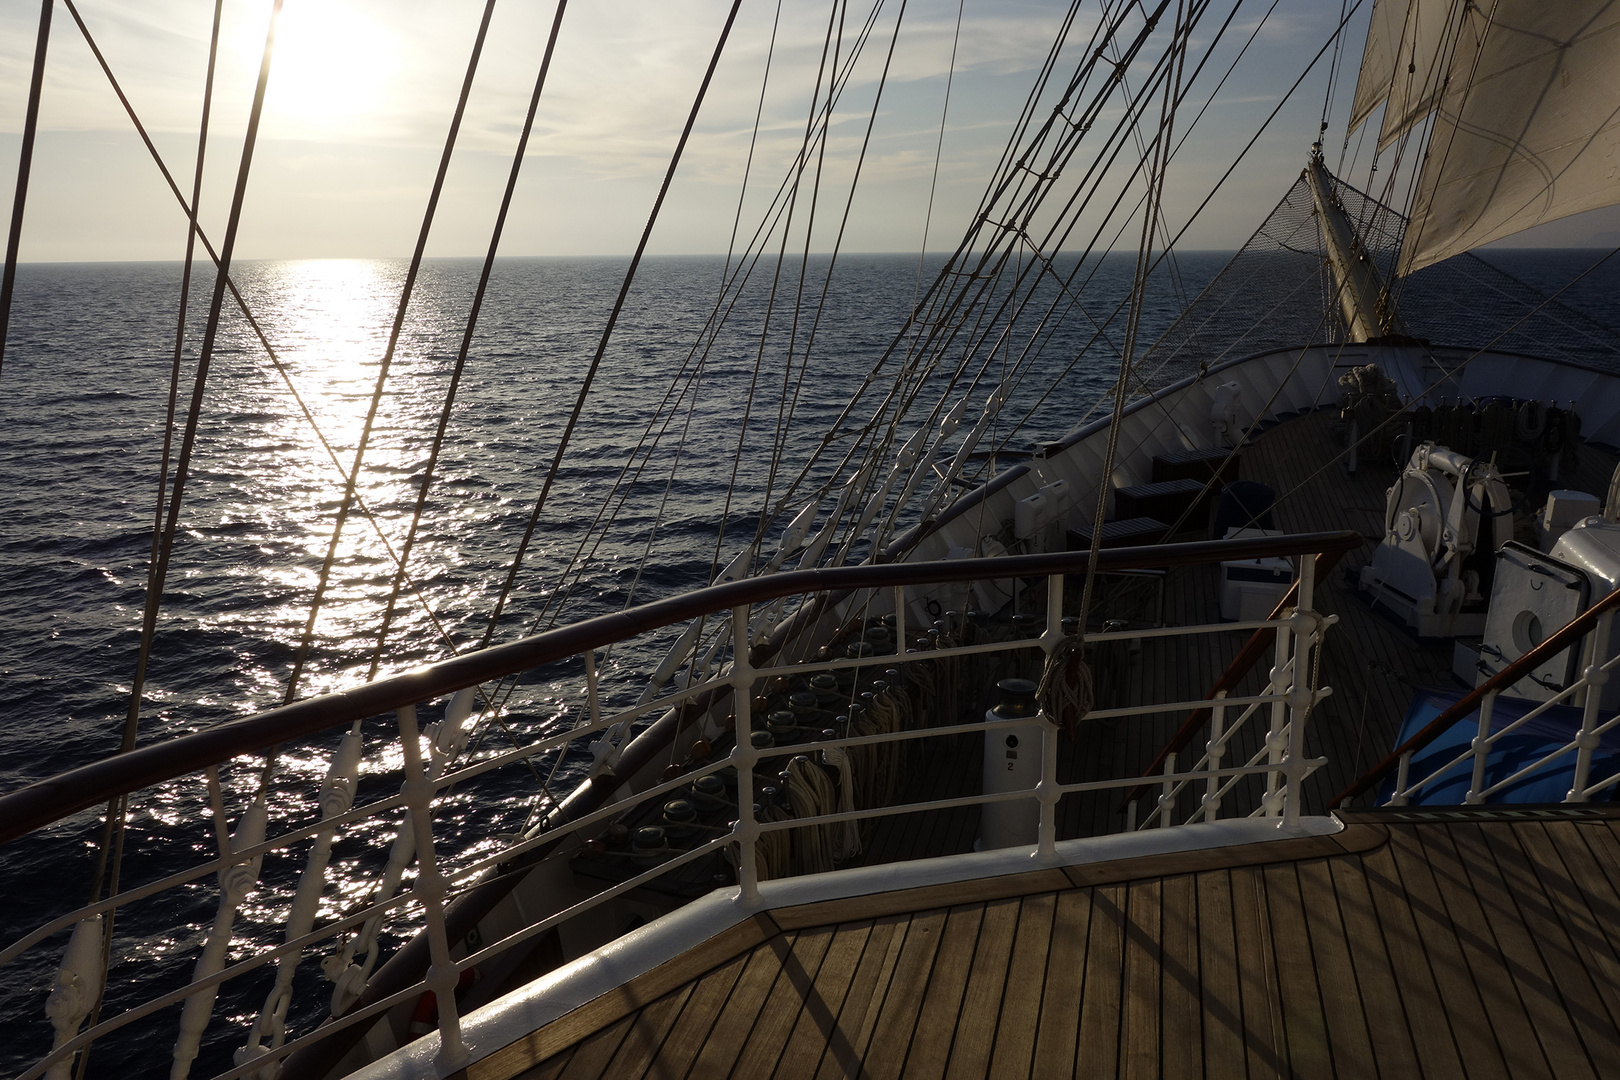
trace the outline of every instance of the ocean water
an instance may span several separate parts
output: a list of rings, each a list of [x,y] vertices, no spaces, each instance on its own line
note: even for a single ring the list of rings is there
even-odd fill
[[[917,256],[842,256],[815,320],[827,259],[808,261],[793,370],[785,369],[799,267],[785,264],[766,336],[770,267],[758,271],[696,367],[692,347],[715,307],[725,260],[663,257],[645,262],[605,355],[495,640],[701,586],[755,531],[768,485],[779,496],[901,327],[920,287]],[[136,666],[181,277],[179,264],[25,265],[21,270],[0,398],[0,606],[0,791],[97,759],[117,747]],[[145,691],[138,741],[144,745],[281,703],[407,268],[400,260],[240,263],[234,275],[286,371],[284,380],[240,315],[227,307],[209,377]],[[380,659],[384,675],[479,642],[626,268],[616,259],[511,259],[498,262],[409,565],[411,581]],[[397,553],[406,535],[480,265],[474,260],[434,260],[423,268],[386,385],[357,489],[366,507],[346,524],[300,697],[364,680],[394,571],[381,535]],[[82,901],[90,885],[95,814],[0,851],[4,940]],[[1049,397],[1027,427],[997,433],[1018,449],[1061,434],[1082,417],[1114,375],[1110,364],[1074,361],[1091,325],[1075,315],[1046,327],[1008,418]],[[133,805],[123,866],[126,887],[208,856],[206,804],[200,784],[181,782],[142,794]],[[153,986],[182,980],[215,901],[210,882],[167,906],[122,916],[112,978]],[[61,944],[57,940],[20,960],[0,983],[0,1013],[32,1031],[0,1053],[0,1064],[25,1060],[50,1044],[40,1008]],[[525,733],[548,731],[577,717],[581,672],[561,666],[528,674],[507,703],[507,723]],[[520,826],[532,807],[532,784],[506,782],[445,822],[450,843]],[[326,759],[318,745],[283,754],[272,788],[273,829],[305,820]],[[385,848],[390,836],[380,823],[339,843],[323,916],[363,896],[374,873],[365,848]],[[254,980],[221,998],[202,1065],[235,1048],[267,987]],[[241,918],[243,943],[275,940],[275,886],[290,887],[297,868],[292,859],[266,862],[264,887]],[[161,1073],[173,1023],[161,1035],[109,1040],[91,1074],[139,1058]],[[184,423],[213,275],[194,283],[176,426]],[[646,645],[617,652],[603,677],[610,692],[635,697],[659,652]],[[398,779],[385,724],[370,731],[361,799],[383,795]],[[1093,278],[1087,305],[1113,306],[1129,285],[1131,260],[1108,260]],[[1027,345],[1014,334],[984,358],[991,374],[972,395],[973,410]],[[294,1019],[316,1017],[328,992],[305,958]],[[252,792],[253,767],[226,773],[233,819]],[[1168,290],[1149,307],[1146,333],[1174,317]],[[1207,280],[1222,260],[1191,256],[1190,279]],[[621,483],[627,460],[637,463],[639,484]],[[811,320],[816,339],[802,365]]]
[[[719,257],[647,260],[603,361],[495,640],[701,586],[756,528],[768,486],[777,499],[903,324],[918,292],[917,256],[841,256],[806,368],[784,371],[798,268],[786,266],[763,345],[769,268],[751,282],[694,378],[693,346],[714,307],[725,265]],[[23,266],[0,393],[0,792],[96,759],[117,747],[137,656],[180,283],[178,263]],[[335,465],[243,319],[227,309],[207,389],[145,693],[138,740],[144,745],[280,703],[406,273],[400,260],[241,263],[235,277],[340,465]],[[511,259],[498,262],[409,567],[415,594],[404,597],[379,663],[383,673],[405,669],[479,642],[625,270],[617,259]],[[369,670],[393,569],[380,533],[397,552],[407,531],[479,267],[473,260],[432,260],[422,269],[357,487],[368,511],[348,521],[299,696],[358,683]],[[967,419],[1036,333],[1029,373],[1014,390],[1007,425],[1040,403],[1029,423],[996,434],[1017,450],[1059,436],[1088,414],[1115,375],[1106,351],[1076,359],[1092,325],[1074,310],[1061,324],[1016,326],[987,365]],[[90,884],[93,814],[0,851],[0,944],[83,900]],[[179,985],[215,904],[213,883],[201,882],[176,901],[130,915],[114,952],[114,979]],[[207,856],[212,839],[200,784],[168,784],[132,807],[124,883],[146,882]],[[27,1031],[0,1050],[0,1068],[11,1069],[50,1045],[42,1007],[63,935],[0,976],[0,1015]],[[509,723],[521,733],[545,732],[578,716],[580,671],[561,665],[527,675],[508,702]],[[444,822],[452,844],[519,827],[532,808],[532,786],[510,782],[460,803]],[[363,897],[386,833],[381,823],[339,845],[323,917]],[[272,788],[277,825],[304,820],[326,762],[318,746],[285,755]],[[1151,341],[1224,263],[1223,255],[1183,255],[1180,288],[1156,279],[1142,338]],[[261,977],[222,997],[198,1068],[227,1061],[268,986]],[[96,1056],[91,1075],[163,1074],[174,1009],[163,1033],[110,1041]],[[292,859],[266,863],[265,886],[242,916],[242,944],[272,941],[296,867]],[[1512,272],[1548,289],[1591,260],[1579,253],[1515,254]],[[610,692],[634,697],[659,654],[651,644],[617,653],[604,678]],[[1108,259],[1092,278],[1084,305],[1101,320],[1129,287],[1131,259]],[[397,779],[384,726],[366,732],[374,757],[360,797],[380,797]],[[212,275],[195,284],[181,388],[183,423]],[[299,974],[295,1021],[319,1016],[328,990],[307,956]],[[828,260],[810,259],[794,356],[801,358]],[[1613,325],[1616,293],[1594,281],[1579,291],[1587,314]],[[252,768],[227,776],[233,819],[252,784]],[[627,460],[641,468],[635,486],[620,483]]]

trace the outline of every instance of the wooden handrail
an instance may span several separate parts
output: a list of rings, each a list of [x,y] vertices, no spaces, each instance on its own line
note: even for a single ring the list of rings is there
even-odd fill
[[[108,799],[196,772],[213,764],[371,716],[377,716],[669,625],[741,605],[801,594],[1081,572],[1086,568],[1085,551],[1009,557],[869,565],[789,572],[713,586],[451,658],[378,681],[297,702],[249,717],[105,758],[0,796],[0,845]],[[1101,553],[1099,568],[1108,571],[1351,550],[1363,541],[1355,531],[1339,531],[1110,549]]]
[[[1620,605],[1620,589],[1607,595],[1536,646],[1438,714],[1433,720],[1395,749],[1369,771],[1334,797],[1328,806],[1336,808],[1370,789],[1392,769],[1397,766],[1403,755],[1424,748],[1459,720],[1475,710],[1488,694],[1505,690],[1588,632],[1602,615]]]

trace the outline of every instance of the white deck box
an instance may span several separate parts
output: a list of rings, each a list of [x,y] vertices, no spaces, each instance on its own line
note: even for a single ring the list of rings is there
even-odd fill
[[[1235,621],[1253,621],[1267,618],[1292,585],[1294,574],[1293,561],[1287,558],[1272,558],[1224,561],[1220,564],[1221,582],[1220,614],[1223,619]],[[1282,535],[1281,530],[1233,529],[1228,531],[1227,538]]]

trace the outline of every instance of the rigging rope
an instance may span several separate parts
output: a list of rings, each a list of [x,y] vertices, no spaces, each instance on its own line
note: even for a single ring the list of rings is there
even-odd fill
[[[832,79],[827,72],[829,51],[833,49],[834,27],[838,25],[841,39],[840,0],[833,0],[829,6],[829,18],[804,135],[796,160],[787,209],[761,329],[731,465],[731,477],[719,519],[710,571],[711,582],[720,565],[727,525],[760,378],[786,250],[791,236],[794,212],[797,206],[799,187],[806,169],[820,103],[823,80],[827,78],[829,107],[832,97]],[[741,576],[749,573],[752,567],[745,563],[740,570]],[[806,250],[811,239],[806,231]],[[836,53],[833,58],[834,73],[837,65]]]
[[[657,408],[613,486],[562,573],[564,580],[572,573],[575,581],[560,586],[544,599],[539,613],[532,622],[537,628],[550,611],[553,625],[574,588],[582,581],[585,568],[608,534],[605,528],[598,531],[606,514],[608,526],[616,521],[645,468],[650,464],[652,451],[657,447],[677,414],[673,408],[666,416],[662,410],[673,401],[676,409],[689,392],[693,395],[687,407],[687,424],[683,426],[683,437],[677,448],[676,458],[665,486],[666,498],[674,479],[696,401],[697,386],[701,383],[704,366],[718,337],[719,329],[727,322],[765,249],[755,252],[753,245],[774,233],[776,223],[787,210],[788,204],[780,201],[785,193],[791,193],[791,179],[794,173],[790,166],[789,176],[782,182],[771,205],[777,216],[773,219],[770,210],[745,250],[746,272],[740,262],[737,271],[724,286],[714,308],[661,403]],[[874,7],[857,39],[857,44],[841,76],[836,81],[835,97],[841,94],[852,74],[855,60],[871,32],[878,11],[882,7],[880,2]],[[637,565],[636,578],[638,582],[656,532],[656,521]],[[658,435],[653,437],[650,446],[647,441],[660,416],[665,416]],[[817,140],[824,138],[828,132],[823,121],[817,128]],[[683,375],[687,375],[687,389],[675,393]],[[619,495],[617,507],[609,513],[615,494]],[[515,681],[503,691],[508,697],[516,685]],[[734,284],[730,304],[726,305],[726,295]],[[591,553],[581,560],[586,545],[591,545]],[[627,598],[625,607],[630,605],[634,588]],[[635,464],[637,456],[641,456],[640,465]],[[748,252],[754,252],[752,258],[748,258]],[[691,366],[695,356],[697,365]],[[699,347],[704,351],[698,355]],[[634,465],[634,476],[630,474]]]
[[[1075,265],[1067,277],[1060,282],[1062,288],[1070,297],[1069,307],[1053,321],[1052,316],[1063,296],[1056,297],[1043,315],[1019,361],[1019,367],[1027,373],[1034,361],[1044,354],[1062,323],[1074,306],[1078,306],[1078,298],[1084,291],[1103,264],[1102,258],[1091,259],[1103,231],[1118,209],[1128,188],[1127,184],[1122,186],[1120,192],[1086,249],[1077,257]],[[1100,338],[1113,349],[1113,344],[1102,331],[1124,309],[1129,298],[1127,294],[1100,325],[1083,307],[1082,311],[1098,330],[1077,352],[1062,373],[1049,384],[1048,388],[1020,421],[1008,433],[1006,438],[996,448],[996,453],[1003,451],[1014,435],[1024,427],[1058,385],[1089,352],[1091,348]],[[1274,0],[1272,5],[1256,24],[1249,37],[1209,95],[1185,133],[1180,138],[1171,154],[1172,161],[1199,123],[1218,94],[1260,32],[1265,26],[1278,1]],[[1214,36],[1189,81],[1189,90],[1183,93],[1181,100],[1185,100],[1186,93],[1190,93],[1190,85],[1195,82],[1205,66],[1212,57],[1215,48],[1223,38],[1241,8],[1241,0],[1228,13],[1227,17]],[[1129,222],[1130,218],[1126,218],[1103,252],[1104,257],[1113,251]],[[1077,289],[1073,287],[1074,278],[1089,260],[1090,266],[1085,279]],[[1046,338],[1038,347],[1034,346],[1035,336],[1050,323]],[[1173,237],[1167,237],[1164,246],[1165,252],[1172,250],[1181,233]],[[1145,191],[1137,203],[1137,208],[1141,207],[1146,198]],[[1068,232],[1058,242],[1059,249],[1066,241]],[[1165,256],[1161,254],[1160,259],[1155,260],[1154,271]],[[1014,386],[1020,385],[1024,375],[1020,374],[1018,381]],[[1187,227],[1198,217],[1196,212]],[[1100,402],[1104,398],[1093,404],[1093,411]],[[1084,423],[1090,412],[1078,423]],[[1036,348],[1032,356],[1028,350]],[[1142,163],[1139,159],[1138,170]]]
[[[162,525],[166,503],[168,469],[171,453],[197,233],[197,219],[205,160],[223,0],[215,0],[205,81],[191,199],[188,209],[188,223],[176,322],[176,329],[165,418],[149,564],[146,611],[143,616],[140,647],[132,687],[122,749],[127,751],[134,745],[146,670],[153,642],[158,605],[153,577],[162,541]]]
[[[278,22],[283,0],[274,0],[269,20],[231,206],[205,332],[199,355],[194,387],[174,483],[173,493],[157,559],[149,576],[148,608],[154,604],[153,596],[160,598],[172,549],[188,466],[195,441],[203,391],[215,343],[223,301],[224,285],[235,243],[265,95]],[[111,860],[114,893],[123,846],[123,817],[127,804],[127,795],[110,803],[97,855],[91,891],[91,903],[99,900],[113,848],[119,857]],[[103,960],[109,956],[113,923],[110,913],[103,926]],[[69,11],[84,33],[88,34],[72,0],[64,0]],[[78,1062],[78,1075],[82,1078],[90,1056],[88,1044]],[[134,727],[127,723],[124,735],[127,750],[133,743]],[[99,995],[93,1010],[98,1016],[101,1002]]]
[[[784,364],[782,390],[778,399],[778,414],[766,479],[766,488],[762,503],[768,506],[784,450],[787,433],[786,417],[792,415],[789,411],[788,387],[792,379],[793,359],[802,314],[805,282],[808,275],[808,262],[813,239],[826,151],[829,139],[823,138],[819,143],[814,177],[811,186],[809,213],[804,234],[804,247],[801,255],[791,320],[787,337],[787,351]],[[847,15],[848,0],[842,0],[836,4],[838,31],[833,45],[832,66],[835,78],[838,65],[838,57],[843,45],[845,19]],[[767,516],[762,512],[758,518],[752,544],[757,547],[763,541]],[[824,111],[826,128],[830,131],[833,105],[833,87],[830,80]],[[811,118],[807,123],[806,142],[811,137],[814,121],[814,110]],[[784,233],[784,249],[791,227],[791,217]],[[804,365],[808,367],[809,351],[807,346],[804,356]],[[894,40],[898,38],[899,23],[891,43],[891,57]],[[899,15],[904,16],[904,0]],[[873,119],[877,113],[874,104]],[[883,89],[880,82],[878,94]]]
[[[1008,195],[1014,205],[1001,217],[1022,217],[1026,222],[1059,170],[1056,159],[1073,152],[1079,142],[1074,133],[1089,127],[1089,122],[1077,126],[1063,111],[1100,59],[1100,53],[1089,49],[1083,62],[1034,140],[1015,158],[1019,137],[1033,115],[1030,111],[1003,156],[1003,162],[1013,161],[993,179],[979,211],[958,248],[942,267],[930,289],[927,302],[937,310],[941,302],[948,313],[977,310],[977,301],[968,298],[975,289],[979,297],[991,294],[1007,261],[1008,251],[997,256],[998,240],[987,246],[968,275],[969,284],[952,299],[942,299],[946,280],[963,275],[958,268],[985,226],[995,224],[1003,238],[1011,234],[1007,226],[991,220],[989,207]],[[872,420],[860,429],[863,438],[873,434],[880,419],[894,408],[886,433],[870,452],[874,455],[893,443],[896,426],[939,363],[937,359],[962,328],[957,322],[945,329],[942,340],[939,316],[925,321],[921,307],[909,317],[832,426],[832,430],[804,466],[789,493],[815,468],[823,451],[888,360],[903,342],[907,345],[901,369],[893,385],[878,404]],[[1061,116],[1070,134],[1059,141],[1052,166],[1042,170],[1027,165]],[[934,359],[920,367],[910,358],[923,355],[915,347],[923,341],[921,334],[913,336],[913,328],[925,323]],[[1093,33],[1094,44],[1100,35],[1105,44],[1123,24],[1118,20],[1098,24]],[[859,443],[852,445],[833,473],[841,473],[861,447]],[[1044,187],[1025,192],[1025,176],[1039,176]],[[1094,115],[1107,95],[1106,88],[1087,109],[1087,116]],[[943,397],[926,423],[930,427],[943,408]],[[1133,57],[1146,37],[1140,34],[1128,52]],[[1062,34],[1049,57],[1049,65],[1055,61],[1063,39]],[[960,365],[945,391],[951,392],[962,370]],[[975,325],[983,326],[987,314],[980,309]],[[868,479],[868,489],[878,481],[875,474]],[[774,512],[779,513],[787,504],[787,496]],[[913,380],[909,391],[904,387],[908,376]],[[964,364],[972,351],[971,343],[964,355]],[[994,259],[994,269],[986,269]]]
[[[236,239],[261,116],[278,22],[283,0],[274,0],[248,123],[226,231],[220,252],[219,266],[194,380],[194,385],[164,529],[159,559],[150,578],[154,592],[161,596],[172,551],[185,484],[195,443],[203,395],[216,341],[227,277]],[[71,0],[64,0],[70,12],[77,20],[77,13]],[[101,873],[99,864],[95,892],[99,893]]]
[[[3,366],[20,244],[20,238],[38,121],[39,106],[53,10],[53,0],[42,1],[23,129],[12,213],[10,219],[4,268],[0,275],[0,371]]]
[[[347,475],[334,450],[296,386],[289,371],[231,276],[226,274],[226,285],[237,307],[258,341],[339,477]],[[179,207],[190,216],[189,204],[93,36],[70,1],[67,6],[87,44]],[[398,557],[371,509],[362,496],[356,495],[356,506],[369,522],[389,559],[397,566]],[[422,596],[416,583],[407,575],[406,584],[421,603],[428,617],[443,640],[453,648],[453,642],[432,608]],[[221,259],[205,231],[194,221],[192,230],[218,271]]]
[[[742,1],[734,0],[730,10],[635,252],[596,350],[591,360],[524,533],[481,640],[481,647],[491,641],[559,469],[566,450],[635,276],[659,213],[713,77]]]
[[[931,226],[931,217],[937,186],[937,181],[942,154],[943,140],[947,124],[949,105],[965,4],[965,0],[960,0],[955,24],[952,47],[942,105],[939,133],[936,142],[936,154],[932,169],[918,264],[916,284],[914,288],[913,309],[920,303],[924,263],[926,257],[928,236]]]
[[[145,676],[155,630],[159,591],[154,576],[162,543],[167,480],[181,371],[186,322],[195,249],[196,225],[205,158],[223,0],[215,0],[206,70],[198,142],[175,335],[150,549],[146,609],[143,615],[140,644],[120,748],[127,753],[136,743]],[[119,893],[129,802],[128,794],[108,802],[106,828],[112,829],[111,869],[106,892],[111,897]],[[105,971],[110,961],[112,926],[116,912],[109,910],[103,940],[102,966]],[[82,1080],[90,1057],[87,1051],[76,1065],[76,1076]],[[89,1027],[96,1026],[102,1002],[99,996],[89,1018]],[[70,11],[77,22],[79,14],[70,6]],[[100,893],[99,879],[94,887],[94,894]],[[103,872],[98,866],[97,879]]]
[[[558,0],[553,21],[493,229],[427,461],[422,476],[409,530],[400,551],[397,569],[381,624],[366,681],[374,678],[379,667],[410,554],[415,541],[447,430],[456,394],[461,380],[527,147],[566,8],[567,0]]]
[[[1170,247],[1177,245],[1191,227],[1200,220],[1203,213],[1279,114],[1331,45],[1331,37],[1309,61],[1294,82],[1209,191],[1171,240]],[[1346,16],[1346,20],[1353,18],[1363,0],[1358,0]],[[1115,308],[1115,314],[1122,309],[1122,305]],[[1113,314],[1105,323],[1112,321]]]
[[[1077,636],[1084,636],[1091,608],[1102,543],[1103,522],[1109,495],[1112,491],[1112,477],[1129,378],[1145,295],[1156,222],[1162,200],[1176,103],[1171,81],[1167,77],[1159,127],[1154,143],[1155,160],[1148,179],[1149,198],[1144,208],[1144,221],[1125,339],[1114,396],[1113,413],[1103,465],[1098,477],[1097,504],[1079,613]],[[1170,51],[1179,51],[1184,64],[1186,46],[1182,31],[1183,3],[1179,2]]]
[[[316,622],[336,557],[343,528],[355,500],[356,489],[378,409],[414,288],[479,61],[496,0],[486,0],[484,9],[417,240],[356,449],[352,469],[348,474],[327,551],[320,570],[307,621],[295,653],[284,699],[289,704],[296,698],[297,686],[313,641]]]
[[[779,432],[777,448],[772,460],[770,479],[774,483],[781,457],[785,455],[789,432],[809,365],[810,357],[826,306],[836,262],[840,253],[882,98],[887,82],[901,25],[906,11],[906,0],[902,0],[884,66],[879,78],[873,104],[855,165],[848,195],[831,253],[802,357],[798,379],[794,385],[793,397],[787,405],[785,420],[779,419]],[[771,484],[769,482],[762,500],[760,520],[755,542],[761,542],[768,523]],[[830,127],[831,105],[829,101],[828,122]],[[791,370],[791,342],[790,338],[789,366]],[[821,146],[824,153],[826,142],[824,138]]]

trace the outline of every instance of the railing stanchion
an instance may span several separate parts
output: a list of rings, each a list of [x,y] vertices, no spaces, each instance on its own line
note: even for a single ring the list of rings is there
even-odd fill
[[[1315,698],[1313,650],[1320,650],[1327,623],[1314,609],[1315,557],[1307,554],[1299,556],[1298,604],[1292,618],[1293,659],[1287,705],[1289,717],[1288,736],[1283,768],[1286,783],[1283,810],[1284,828],[1297,828],[1301,815],[1302,783],[1307,771],[1304,748],[1304,728]]]
[[[1217,693],[1211,708],[1210,739],[1206,748],[1206,759],[1209,772],[1205,794],[1202,800],[1202,817],[1205,822],[1216,820],[1221,802],[1221,778],[1217,775],[1225,752],[1224,728],[1227,691],[1223,689]]]
[[[1282,813],[1284,828],[1294,828],[1299,825],[1301,814],[1302,781],[1306,770],[1304,748],[1304,730],[1313,699],[1311,652],[1317,645],[1320,621],[1314,612],[1303,606],[1294,615],[1300,626],[1294,634],[1295,649],[1287,704],[1289,717],[1284,759],[1281,767],[1284,779],[1284,791]],[[1305,577],[1302,573],[1302,595],[1308,594]]]
[[[600,721],[599,674],[596,661],[596,651],[594,647],[585,651],[583,655],[586,668],[589,720],[593,725]]]
[[[1470,786],[1464,800],[1467,805],[1484,803],[1485,771],[1490,748],[1491,722],[1498,693],[1492,692],[1486,695],[1481,703],[1477,732],[1470,745],[1473,757]]]
[[[100,996],[106,977],[106,970],[102,963],[103,916],[99,913],[79,922],[74,928],[45,1006],[46,1014],[54,1029],[53,1053],[74,1038]],[[78,1050],[57,1059],[45,1074],[45,1080],[67,1080],[71,1077]]]
[[[1057,786],[1058,717],[1047,716],[1042,710],[1042,774],[1038,786],[1039,811],[1038,852],[1041,858],[1051,860],[1056,859],[1056,809],[1061,796]],[[1041,643],[1047,664],[1063,641],[1062,617],[1064,590],[1063,574],[1054,574],[1047,578],[1047,620]]]
[[[220,894],[215,920],[193,972],[193,981],[199,981],[215,974],[224,967],[238,909],[256,884],[262,861],[261,857],[230,864],[218,871]],[[221,858],[229,858],[233,852],[255,846],[263,842],[267,825],[267,806],[262,789],[242,817],[235,838],[229,831],[217,767],[207,769],[207,788]],[[217,987],[208,987],[188,997],[182,1010],[178,1033],[172,1053],[174,1063],[170,1076],[184,1080],[199,1052],[201,1038],[209,1023],[218,992]]]
[[[1404,806],[1408,803],[1407,788],[1412,757],[1412,752],[1408,751],[1399,757],[1395,787],[1389,802],[1385,805],[1396,806]]]
[[[906,618],[906,591],[905,586],[896,586],[894,590],[894,603],[895,625],[894,631],[896,655],[901,661],[905,660],[907,635]]]
[[[733,751],[738,793],[738,821],[735,832],[739,842],[738,855],[739,898],[746,904],[756,904],[759,899],[757,853],[757,843],[760,831],[753,809],[755,801],[753,787],[754,770],[759,756],[752,739],[751,716],[753,674],[746,633],[740,636],[733,634],[733,659],[731,683],[733,689],[735,742]],[[732,626],[747,628],[750,616],[749,605],[732,608]]]
[[[436,1062],[440,1067],[452,1068],[465,1060],[467,1053],[462,1037],[455,994],[459,981],[459,969],[451,957],[444,916],[444,900],[448,888],[436,864],[431,803],[434,783],[425,776],[415,706],[404,706],[397,711],[406,777],[401,791],[411,813],[419,871],[411,891],[423,904],[431,962],[424,983],[435,995],[441,1043]]]
[[[1297,679],[1297,670],[1290,674],[1290,667],[1297,668],[1297,653],[1291,666],[1290,660],[1292,618],[1285,617],[1276,629],[1274,658],[1266,693],[1278,696],[1271,706],[1271,725],[1265,743],[1271,770],[1267,773],[1262,808],[1264,816],[1279,817],[1281,793],[1280,770],[1285,753],[1288,705],[1285,699],[1293,681]]]
[[[1584,701],[1581,733],[1576,737],[1577,753],[1572,786],[1564,802],[1585,802],[1594,751],[1599,742],[1599,736],[1596,731],[1605,687],[1610,674],[1603,666],[1608,654],[1608,645],[1614,616],[1611,609],[1602,615],[1595,626],[1589,651],[1590,661],[1582,675],[1587,685]]]
[[[1177,754],[1172,752],[1166,756],[1164,767],[1164,780],[1162,786],[1162,792],[1158,801],[1159,828],[1167,828],[1171,826],[1173,818],[1174,782],[1171,778],[1177,771]]]

